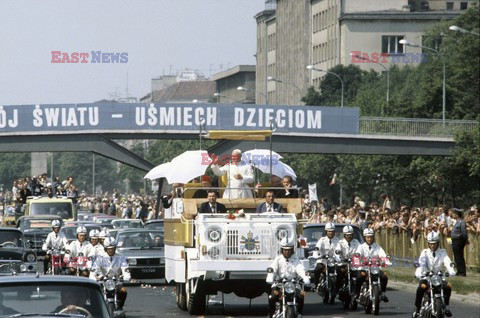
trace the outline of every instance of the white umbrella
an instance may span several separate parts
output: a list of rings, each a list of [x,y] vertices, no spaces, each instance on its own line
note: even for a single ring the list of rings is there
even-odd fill
[[[279,161],[279,159],[283,159],[283,157],[277,153],[273,151],[271,153],[269,149],[252,149],[254,150],[249,150],[242,153],[242,160],[247,163],[251,163],[255,166],[257,166],[261,164],[269,164],[270,160],[270,153],[272,156],[272,162],[275,163]]]
[[[144,179],[148,179],[153,180],[165,177],[165,172],[169,170],[170,168],[171,163],[169,162],[168,162],[155,167],[147,173],[144,177]]]
[[[282,162],[277,160],[278,161],[273,161],[272,168],[271,170],[273,175],[283,178],[285,176],[291,176],[295,181],[297,176],[296,175],[293,169],[288,165]],[[262,171],[262,172],[270,174],[270,166],[267,162],[267,164],[256,165],[255,167]]]
[[[194,151],[187,151],[180,155],[176,157],[171,161],[167,171],[165,171],[165,177],[169,184],[176,183],[186,183],[191,180],[204,174],[209,164],[210,159],[206,150],[198,150]]]

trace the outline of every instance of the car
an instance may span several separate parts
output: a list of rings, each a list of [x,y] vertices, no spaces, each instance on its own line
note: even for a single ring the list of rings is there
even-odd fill
[[[117,246],[117,253],[121,256],[128,258],[128,266],[132,278],[164,278],[165,270],[164,245],[163,239],[165,235],[163,231],[143,229],[129,229],[118,231],[116,236]],[[154,244],[155,236],[160,236],[160,241],[158,245]]]
[[[77,213],[77,220],[82,221],[92,221],[93,216],[94,214],[87,210],[78,210]]]
[[[31,247],[38,255],[44,256],[46,252],[42,250],[42,246],[48,235],[52,230],[51,224],[53,220],[59,220],[62,225],[62,220],[60,216],[46,215],[40,215],[38,216],[23,216],[19,218],[17,222],[17,226],[23,233],[27,242],[31,242],[33,243]]]
[[[99,284],[92,280],[81,277],[57,275],[53,276],[49,275],[30,275],[28,276],[8,276],[0,277],[0,296],[3,301],[2,305],[2,315],[10,316],[49,317],[88,317],[111,318]],[[114,317],[122,317],[125,313],[115,312]],[[77,309],[67,308],[71,305],[75,305]]]
[[[37,258],[34,251],[28,245],[23,233],[19,229],[13,228],[0,228],[0,275],[8,275],[20,273],[35,273],[37,269]]]
[[[97,214],[93,217],[93,221],[96,223],[101,225],[102,227],[110,225],[111,226],[112,221],[116,219],[116,216],[111,216],[103,214]],[[114,226],[110,227],[113,228],[113,227]]]
[[[64,197],[28,197],[25,210],[25,216],[34,215],[56,215],[60,216],[64,220],[75,220],[77,216],[76,208],[71,199]]]
[[[78,227],[78,226],[82,225],[83,226],[87,229],[87,232],[86,239],[89,240],[89,232],[94,229],[101,231],[101,229],[100,225],[93,223],[85,223],[81,224],[74,224],[63,226],[59,232],[64,233],[69,243],[76,240],[77,239],[76,235],[76,231]]]
[[[306,253],[310,254],[314,251],[315,246],[320,238],[326,235],[325,230],[325,223],[311,223],[303,225],[303,232],[302,236],[306,239]],[[353,227],[354,231],[354,238],[358,240],[362,244],[364,241],[361,229],[357,225],[339,223],[335,223],[335,234],[339,239],[343,239],[343,230],[344,226],[349,225]],[[309,255],[305,255],[306,257]]]
[[[163,231],[164,229],[164,220],[162,219],[155,219],[151,220],[145,221],[144,228],[149,229],[155,230],[159,230]]]
[[[111,222],[111,223],[114,229],[119,229],[138,228],[143,228],[144,224],[143,224],[142,220],[138,219],[116,219]]]

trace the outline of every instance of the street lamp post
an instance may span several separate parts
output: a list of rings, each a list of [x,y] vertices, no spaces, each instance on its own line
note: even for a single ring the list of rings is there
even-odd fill
[[[237,101],[241,102],[241,100],[236,98],[228,97],[230,96],[223,95],[219,93],[214,93],[213,96],[216,97],[217,97],[217,100],[218,104],[220,100],[219,97],[221,97],[235,101]]]
[[[432,48],[419,45],[407,41],[407,40],[403,39],[398,42],[401,44],[413,47],[417,47],[432,51],[436,53],[441,57],[443,64],[443,83],[442,96],[443,94],[442,103],[442,121],[443,127],[445,127],[446,113],[446,65],[444,56],[437,50]]]
[[[300,96],[301,98],[302,94],[300,88],[296,85],[294,83],[288,82],[281,80],[275,78],[271,76],[268,76],[267,79],[267,81],[272,81],[286,84],[290,85],[294,87],[298,90]]]
[[[385,65],[382,64],[382,63],[374,61],[368,58],[362,56],[358,54],[350,53],[353,57],[359,58],[366,61],[371,61],[369,62],[375,63],[381,66],[385,69],[387,76],[387,90],[386,97],[387,107],[389,104],[389,85],[390,87],[389,80],[389,72]],[[384,115],[384,109],[382,106],[382,115]]]
[[[478,33],[477,33],[463,29],[457,26],[453,25],[449,27],[449,30],[462,33],[465,34],[469,34],[473,35],[480,36],[480,34]]]
[[[237,89],[237,90],[242,91],[248,92],[252,92],[262,95],[265,99],[266,104],[268,104],[268,100],[267,96],[263,93],[255,90],[246,88],[241,86],[240,85]]]
[[[341,106],[343,109],[344,103],[344,83],[340,76],[338,74],[328,71],[316,68],[311,65],[307,65],[306,68],[309,70],[313,70],[321,72],[323,72],[334,75],[335,76],[340,80],[341,84]]]

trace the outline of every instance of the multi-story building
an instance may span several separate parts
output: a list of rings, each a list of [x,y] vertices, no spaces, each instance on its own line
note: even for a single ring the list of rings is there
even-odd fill
[[[454,19],[474,1],[403,0],[266,0],[265,10],[255,16],[257,24],[256,89],[265,95],[257,95],[257,103],[284,104],[292,105],[301,104],[300,100],[310,86],[318,87],[324,72],[312,72],[306,69],[306,65],[312,65],[316,68],[327,70],[339,64],[347,65],[355,62],[364,70],[374,69],[379,72],[385,69],[380,65],[356,58],[351,54],[357,54],[376,61],[388,67],[394,63],[420,63],[422,50],[418,48],[405,47],[398,42],[403,39],[418,44],[422,44],[422,36],[427,28],[440,20]]]

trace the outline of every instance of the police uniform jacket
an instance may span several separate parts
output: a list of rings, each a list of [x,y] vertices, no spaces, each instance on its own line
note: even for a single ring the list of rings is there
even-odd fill
[[[351,242],[346,241],[346,239],[344,239],[340,240],[340,244],[342,251],[342,255],[346,258],[350,258],[352,254],[354,254],[360,244],[360,243],[357,239],[353,238],[351,241]]]
[[[60,233],[60,231],[58,234],[52,231],[52,232],[48,234],[45,242],[42,246],[42,251],[46,251],[49,249],[55,248],[60,248],[60,249],[68,246],[68,241],[64,233]]]
[[[421,253],[419,259],[419,265],[415,272],[415,276],[420,279],[423,273],[430,271],[437,272],[444,269],[444,266],[450,275],[455,275],[455,271],[451,266],[451,260],[448,255],[445,249],[437,248],[438,249],[434,252],[429,249],[424,249]]]
[[[370,245],[366,244],[368,243],[364,243],[359,245],[356,251],[359,255],[360,259],[358,260],[354,260],[352,264],[359,270],[365,270],[368,268],[362,265],[367,262],[369,257],[378,263],[380,261],[383,267],[390,266],[392,265],[385,252],[382,247],[380,247],[377,243],[373,243]]]
[[[316,254],[321,257],[322,256],[327,255],[330,257],[332,257],[336,255],[335,253],[336,249],[342,253],[342,249],[341,247],[339,238],[335,236],[331,239],[330,239],[326,236],[319,239],[316,245],[316,247],[318,250]]]
[[[130,272],[126,270],[128,267],[128,263],[126,258],[121,256],[117,254],[111,257],[104,251],[102,254],[97,257],[92,267],[92,271],[90,273],[90,278],[96,280],[100,276],[109,277],[118,276],[122,275],[124,281],[129,281],[131,278]]]
[[[273,270],[274,278],[277,279],[285,279],[283,278],[289,279],[296,278],[297,276],[301,277],[304,281],[308,279],[306,275],[304,266],[296,255],[292,255],[290,258],[286,259],[283,255],[280,255],[275,258],[273,262],[270,266]]]
[[[83,256],[88,257],[90,255],[90,251],[93,246],[92,246],[90,242],[86,241],[85,240],[82,244],[77,240],[76,240],[71,243],[69,248],[70,250],[70,256],[76,257],[77,255],[78,257],[81,252]]]

